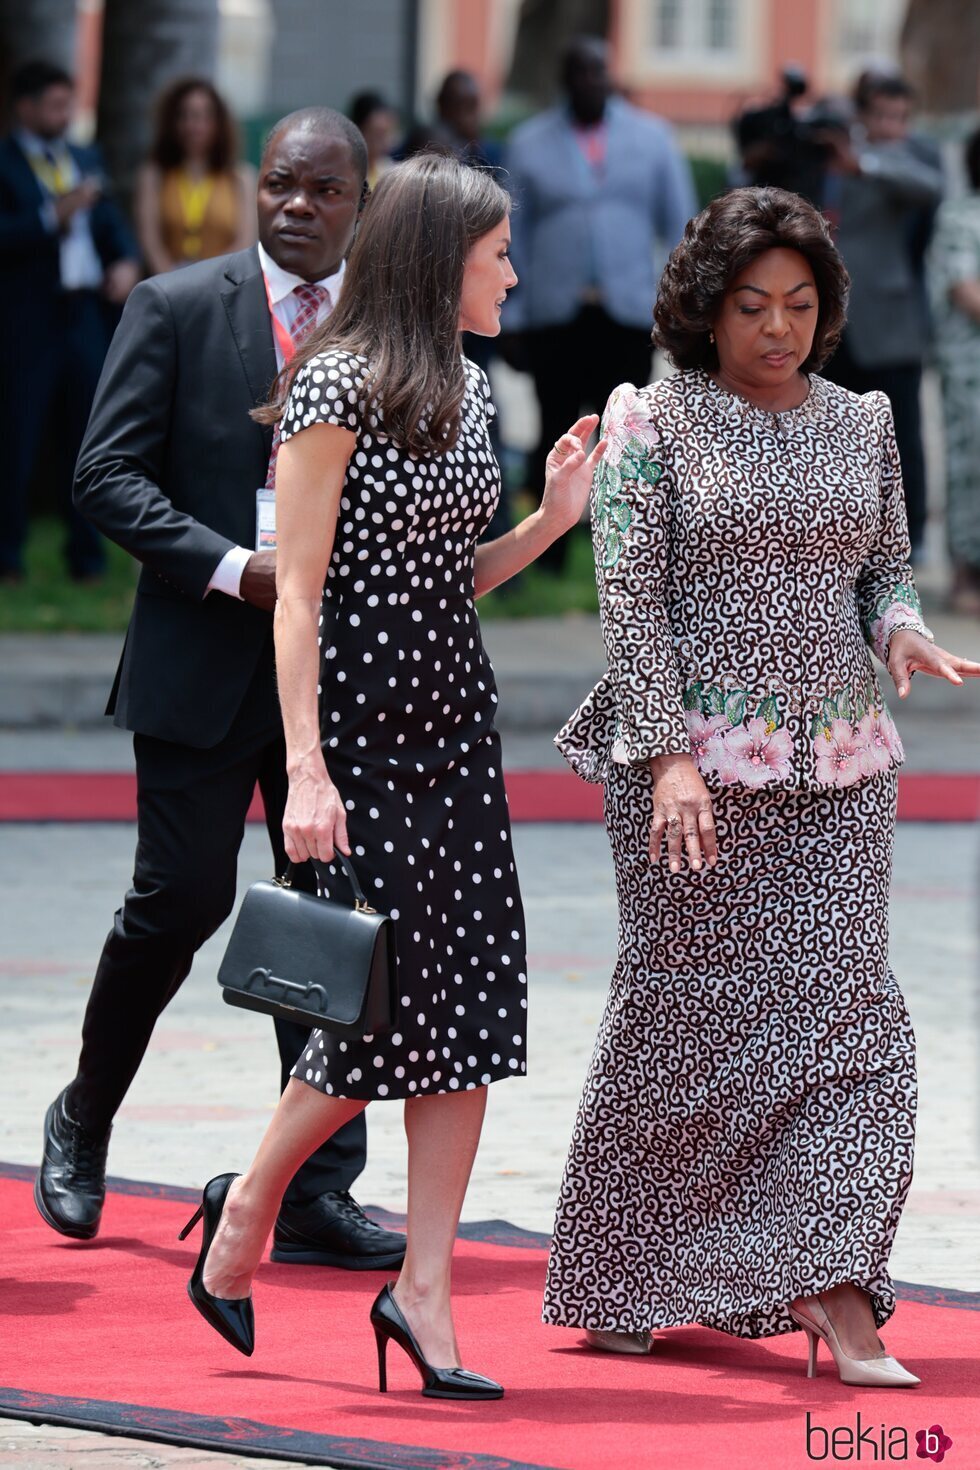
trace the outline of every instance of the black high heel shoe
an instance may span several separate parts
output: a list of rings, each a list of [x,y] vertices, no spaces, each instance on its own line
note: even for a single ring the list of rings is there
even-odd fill
[[[201,1204],[177,1238],[183,1240],[203,1216],[203,1240],[197,1262],[187,1286],[188,1295],[199,1313],[223,1338],[244,1355],[251,1356],[254,1350],[254,1316],[252,1299],[222,1299],[214,1296],[204,1287],[204,1270],[208,1252],[218,1227],[229,1189],[238,1175],[229,1173],[213,1178],[204,1188]]]
[[[504,1391],[503,1387],[491,1379],[462,1368],[435,1368],[427,1362],[406,1320],[393,1297],[390,1285],[386,1284],[372,1306],[370,1317],[377,1341],[379,1372],[379,1391],[387,1392],[386,1355],[388,1340],[394,1340],[412,1360],[423,1381],[422,1395],[435,1398],[466,1400],[485,1400],[502,1398]]]

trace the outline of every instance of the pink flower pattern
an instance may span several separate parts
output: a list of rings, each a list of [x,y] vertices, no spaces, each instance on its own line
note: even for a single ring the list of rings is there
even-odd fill
[[[734,759],[740,782],[747,787],[758,787],[785,779],[790,775],[793,750],[792,736],[785,727],[770,728],[765,720],[755,716],[729,731],[725,739],[726,752]]]
[[[685,716],[693,759],[700,769],[707,755],[709,747],[713,741],[717,744],[719,736],[729,728],[728,719],[723,715],[716,715],[707,718],[698,711],[686,711]]]
[[[859,756],[861,776],[871,776],[885,772],[904,760],[904,751],[897,731],[887,709],[869,710],[857,723],[856,732],[860,745]]]
[[[831,721],[828,734],[818,734],[813,742],[817,758],[816,773],[818,783],[840,789],[848,787],[860,780],[865,773],[863,769],[866,738],[860,727],[856,729],[846,720],[838,718]]]
[[[607,447],[603,459],[609,464],[618,467],[627,445],[633,437],[650,447],[654,447],[657,442],[657,436],[648,414],[640,408],[634,390],[628,393],[616,389],[607,407],[602,431],[607,440]]]

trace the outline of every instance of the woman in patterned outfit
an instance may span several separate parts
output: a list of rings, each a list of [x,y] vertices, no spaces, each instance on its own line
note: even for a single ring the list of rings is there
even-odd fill
[[[975,616],[980,614],[980,130],[968,140],[965,159],[970,193],[945,201],[940,208],[931,254],[936,349],[942,383],[945,429],[946,497],[947,534],[954,578],[951,593],[952,609]]]
[[[593,485],[593,530],[608,673],[557,738],[579,775],[605,784],[605,812],[615,863],[619,910],[619,956],[579,1111],[560,1195],[544,1305],[545,1322],[585,1328],[594,1347],[648,1352],[651,1329],[696,1321],[742,1337],[767,1336],[800,1327],[829,1343],[848,1382],[914,1383],[876,1338],[895,1305],[886,1261],[911,1175],[915,1092],[913,1036],[904,1002],[887,962],[887,902],[901,745],[880,693],[867,645],[887,665],[902,698],[917,669],[959,682],[980,668],[935,648],[923,624],[912,579],[901,479],[889,404],[882,394],[855,395],[812,374],[831,351],[843,324],[847,277],[821,216],[797,196],[773,189],[740,189],[713,203],[689,225],[661,280],[656,338],[683,372],[648,387],[616,389],[605,412],[606,450]]]
[[[334,850],[348,854],[371,899],[395,919],[400,1003],[393,1031],[350,1041],[314,1030],[252,1165],[244,1176],[222,1175],[205,1190],[205,1240],[192,1294],[209,1321],[245,1351],[252,1350],[250,1285],[294,1165],[375,1098],[403,1100],[409,1151],[407,1251],[397,1283],[383,1289],[371,1313],[381,1358],[390,1338],[408,1351],[431,1398],[498,1398],[500,1384],[460,1368],[450,1300],[452,1249],[491,1082],[525,1073],[526,967],[524,929],[494,717],[496,695],[473,601],[523,568],[580,519],[602,443],[587,460],[584,447],[599,419],[580,419],[549,455],[543,506],[502,538],[476,546],[498,503],[500,477],[488,437],[489,387],[484,373],[461,355],[460,332],[497,335],[501,304],[516,278],[509,262],[509,198],[491,176],[446,157],[422,156],[387,172],[368,205],[336,311],[296,354],[285,390],[265,417],[278,421],[276,655],[290,782],[283,829],[291,861],[319,860],[335,878]],[[322,605],[322,699],[318,715],[318,625]]]

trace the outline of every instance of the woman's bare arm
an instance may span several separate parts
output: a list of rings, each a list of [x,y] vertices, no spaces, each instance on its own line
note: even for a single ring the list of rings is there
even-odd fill
[[[284,823],[287,856],[300,863],[310,857],[329,862],[336,846],[348,853],[345,810],[326,768],[321,747],[317,690],[319,671],[318,628],[323,589],[334,541],[339,505],[348,462],[357,438],[352,432],[333,425],[319,424],[301,432],[281,447],[276,466],[277,592],[275,639],[278,686],[286,743],[289,792]]]
[[[147,163],[140,168],[137,176],[134,206],[134,214],[138,239],[142,256],[151,274],[161,274],[170,271],[175,264],[164,247],[160,220],[160,193],[162,182],[160,170],[155,164]]]
[[[503,536],[477,547],[475,553],[475,597],[480,597],[514,576],[538,558],[544,550],[579,521],[587,503],[593,474],[606,442],[601,439],[590,456],[586,456],[585,446],[598,421],[597,415],[588,415],[578,420],[556,443],[546,460],[546,482],[540,508]]]

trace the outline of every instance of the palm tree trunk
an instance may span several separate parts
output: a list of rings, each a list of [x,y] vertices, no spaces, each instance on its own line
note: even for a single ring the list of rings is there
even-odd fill
[[[213,77],[218,38],[218,0],[105,0],[102,67],[97,134],[123,206],[130,203],[135,173],[147,151],[152,133],[154,100],[164,86],[178,76],[192,74]]]
[[[555,100],[559,86],[559,71],[562,49],[577,34],[608,36],[610,19],[610,0],[522,0],[511,70],[506,85],[507,92],[523,98],[539,106],[547,106]]]
[[[903,68],[916,89],[922,109],[927,113],[942,114],[973,112],[977,107],[980,95],[980,7],[975,0],[909,0],[900,40]]]
[[[74,65],[77,15],[76,0],[0,0],[0,77],[3,93],[2,103],[6,103],[6,82],[11,70],[27,60],[43,59],[71,70]]]

